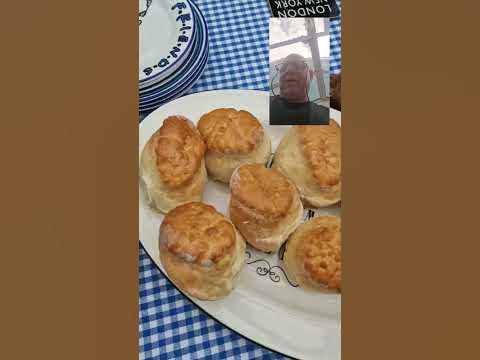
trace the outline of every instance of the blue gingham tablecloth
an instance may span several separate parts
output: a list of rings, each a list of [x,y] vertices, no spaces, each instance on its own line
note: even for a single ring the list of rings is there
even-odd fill
[[[200,310],[179,292],[174,287],[157,268],[140,245],[140,294],[139,331],[140,359],[285,359],[284,356],[266,349],[230,330]],[[204,74],[187,94],[218,89],[242,89],[269,90],[269,61],[268,36],[270,12],[266,0],[238,0],[234,1],[206,0],[195,0],[207,21],[210,38],[210,56]],[[330,71],[334,73],[340,72],[340,18],[330,19]]]

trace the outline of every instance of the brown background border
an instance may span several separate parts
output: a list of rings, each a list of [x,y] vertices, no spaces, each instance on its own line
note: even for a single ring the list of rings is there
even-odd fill
[[[2,11],[2,152],[2,235],[2,344],[0,354],[1,359],[136,359],[138,355],[138,273],[137,152],[138,148],[137,79],[138,45],[136,3],[114,1],[71,3],[51,1],[4,4]],[[478,142],[479,125],[477,105],[479,98],[478,7],[467,1],[403,2],[371,2],[346,1],[342,4],[343,112],[343,220],[342,359],[458,359],[475,358],[479,298],[475,293],[477,256]]]
[[[2,152],[2,201],[5,213],[2,217],[2,316],[1,359],[82,359],[138,359],[138,137],[138,2],[98,1],[69,2],[53,0],[43,1],[4,3],[1,10],[2,38]]]
[[[342,254],[342,359],[463,359],[478,358],[479,351],[475,342],[479,298],[473,289],[478,280],[474,269],[478,253],[477,206],[479,177],[478,158],[478,135],[480,131],[478,108],[480,97],[478,30],[479,6],[472,1],[342,1],[342,8]]]

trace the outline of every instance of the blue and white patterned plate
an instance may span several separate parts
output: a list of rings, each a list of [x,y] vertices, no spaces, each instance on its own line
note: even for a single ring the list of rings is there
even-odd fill
[[[142,101],[148,97],[157,93],[161,89],[165,89],[174,84],[178,81],[181,76],[191,70],[191,66],[198,57],[201,48],[204,35],[198,25],[198,21],[196,21],[196,25],[194,30],[193,41],[193,46],[192,50],[189,54],[187,59],[177,71],[167,76],[161,80],[155,83],[149,84],[139,89],[140,96]],[[194,18],[196,18],[195,10],[194,12],[193,10]]]
[[[197,11],[196,5],[192,3],[193,12],[195,20],[194,43],[194,47],[187,60],[179,70],[163,80],[157,83],[144,87],[140,91],[140,102],[148,101],[160,94],[164,94],[172,91],[173,88],[181,84],[189,75],[197,70],[200,65],[205,54],[208,48],[208,36],[206,24],[199,11]]]
[[[151,102],[140,105],[140,111],[144,112],[153,110],[157,108],[161,105],[176,98],[181,96],[191,88],[202,74],[208,60],[208,51],[205,55],[200,68],[196,72],[191,75],[183,85],[176,88],[174,92],[158,98]]]
[[[147,101],[160,94],[164,94],[169,92],[184,81],[184,80],[200,66],[202,58],[207,51],[208,47],[203,29],[196,29],[196,44],[188,59],[182,68],[161,82],[151,85],[140,90],[140,97],[141,102]]]
[[[162,104],[175,98],[181,95],[193,86],[196,81],[202,74],[207,64],[209,51],[208,42],[208,32],[205,20],[195,4],[191,2],[196,26],[194,38],[195,45],[193,50],[188,59],[180,69],[172,75],[160,83],[151,85],[145,88],[140,90],[140,112],[148,111],[156,108]]]
[[[157,82],[171,74],[181,66],[186,60],[193,47],[194,23],[194,18],[190,4],[187,0],[139,0],[139,77],[140,87]]]

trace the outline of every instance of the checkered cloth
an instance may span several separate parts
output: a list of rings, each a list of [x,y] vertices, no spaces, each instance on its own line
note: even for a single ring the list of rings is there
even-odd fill
[[[334,74],[340,73],[341,69],[341,17],[331,19],[330,20],[329,34],[330,36],[330,72]],[[337,0],[337,5],[341,11],[341,1]]]
[[[205,314],[174,288],[140,246],[140,323],[139,327],[140,359],[246,359],[286,359],[282,355],[268,350],[228,329]],[[196,0],[206,19],[209,30],[210,42],[210,57],[203,75],[188,93],[193,93],[217,89],[252,89],[269,91],[269,70],[268,39],[269,19],[270,13],[266,1],[252,0],[237,0],[228,3],[216,0]],[[340,72],[340,19],[332,19],[330,23],[331,43],[331,71]]]

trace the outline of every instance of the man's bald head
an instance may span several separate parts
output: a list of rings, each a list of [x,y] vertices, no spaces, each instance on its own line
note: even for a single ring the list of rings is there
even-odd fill
[[[289,54],[286,58],[285,56],[284,62],[292,61],[296,61],[305,62],[305,58],[301,55],[300,54],[292,53],[293,54]]]
[[[293,53],[286,56],[280,68],[280,96],[290,102],[296,103],[308,101],[308,93],[311,76],[310,70],[303,56],[298,54]]]

